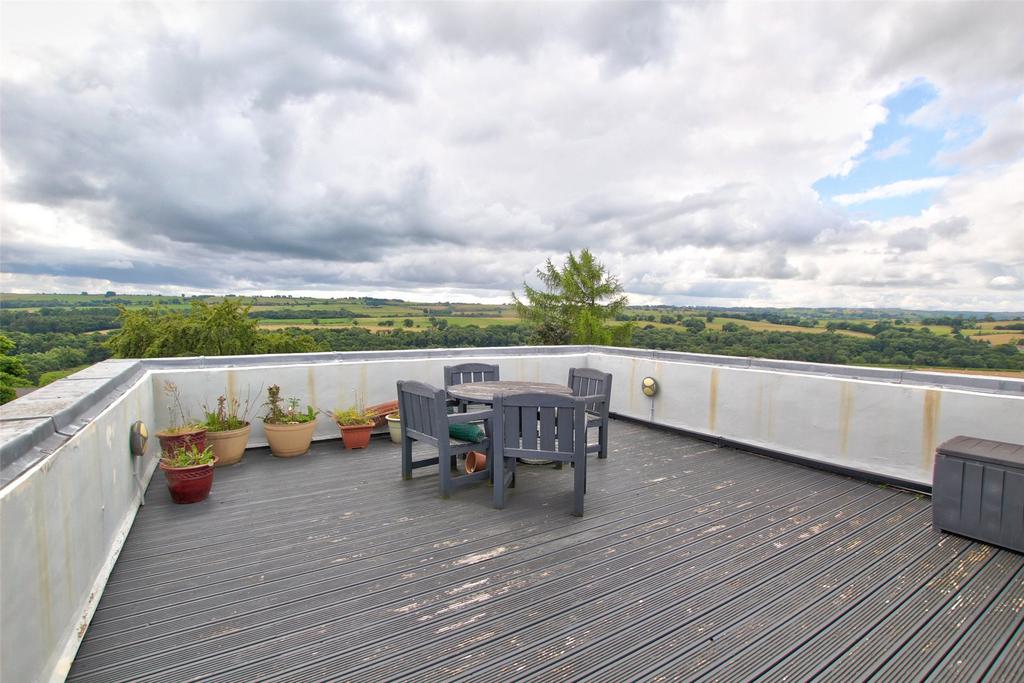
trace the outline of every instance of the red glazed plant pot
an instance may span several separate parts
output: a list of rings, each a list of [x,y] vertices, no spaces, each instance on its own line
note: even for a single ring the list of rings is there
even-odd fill
[[[174,433],[163,431],[156,434],[161,446],[162,453],[167,456],[171,456],[176,448],[181,447],[187,447],[194,444],[200,452],[206,449],[206,437],[207,431],[204,427],[187,431]]]
[[[344,445],[348,449],[362,449],[368,446],[371,434],[374,427],[373,422],[365,425],[339,425]]]
[[[212,463],[181,468],[168,467],[164,463],[160,463],[160,468],[164,473],[172,499],[175,503],[184,504],[196,503],[206,499],[211,491],[216,460]]]

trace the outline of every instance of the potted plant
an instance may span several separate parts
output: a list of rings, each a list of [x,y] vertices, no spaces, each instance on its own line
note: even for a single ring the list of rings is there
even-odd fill
[[[272,454],[278,457],[293,457],[306,453],[309,449],[316,424],[317,411],[311,406],[307,406],[306,412],[299,412],[298,407],[299,401],[295,398],[288,399],[288,407],[284,408],[278,384],[268,387],[267,413],[263,416],[264,427]]]
[[[169,427],[156,433],[163,454],[170,455],[179,447],[191,445],[196,445],[200,451],[206,448],[206,427],[195,423],[182,405],[178,388],[172,381],[164,381],[163,390],[168,399]]]
[[[170,454],[166,454],[161,458],[159,466],[164,473],[172,499],[175,503],[184,504],[199,502],[207,498],[212,486],[216,460],[212,446],[206,446],[201,450],[194,442],[186,445],[177,446]]]
[[[252,407],[251,398],[247,395],[243,410],[240,401],[234,397],[229,400],[222,394],[218,398],[216,411],[211,411],[204,404],[204,412],[206,419],[204,425],[207,429],[206,440],[212,445],[218,467],[232,465],[238,463],[244,455],[251,428],[248,418]]]
[[[347,409],[334,411],[334,418],[340,429],[345,448],[350,449],[367,448],[374,424],[374,416],[356,405]]]
[[[401,442],[401,427],[400,414],[396,411],[385,416],[389,431],[390,437],[393,443],[400,444]]]

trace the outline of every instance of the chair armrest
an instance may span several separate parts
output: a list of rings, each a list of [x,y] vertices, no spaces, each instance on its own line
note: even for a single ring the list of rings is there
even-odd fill
[[[450,424],[469,423],[492,419],[494,414],[493,409],[482,410],[464,413],[453,413],[447,415],[449,425]]]
[[[581,396],[575,396],[572,398],[581,399],[587,404],[594,403],[604,403],[608,401],[603,393],[599,395]]]

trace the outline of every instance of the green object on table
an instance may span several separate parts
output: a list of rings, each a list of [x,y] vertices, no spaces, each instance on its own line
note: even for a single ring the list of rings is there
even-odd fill
[[[450,424],[449,429],[450,437],[460,440],[470,442],[477,443],[482,442],[485,436],[483,429],[478,425],[466,423],[467,424]]]

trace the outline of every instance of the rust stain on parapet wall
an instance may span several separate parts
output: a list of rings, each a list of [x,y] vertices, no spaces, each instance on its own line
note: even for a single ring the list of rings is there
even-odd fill
[[[941,394],[939,390],[930,389],[925,391],[923,407],[922,436],[922,464],[928,471],[932,468],[937,438],[936,434],[941,404]]]
[[[717,416],[718,390],[719,380],[719,368],[713,368],[710,373],[709,392],[709,431],[713,433],[715,432]]]
[[[853,384],[846,382],[841,382],[840,387],[839,422],[840,428],[840,454],[845,457],[848,452],[848,442],[850,431],[850,423],[853,411]]]
[[[230,406],[233,401],[238,400],[237,389],[237,377],[235,371],[229,369],[226,373],[227,397]]]
[[[309,366],[307,369],[307,385],[308,403],[318,409],[320,409],[316,398],[316,386],[315,381],[314,366]],[[305,406],[300,406],[301,410]]]

